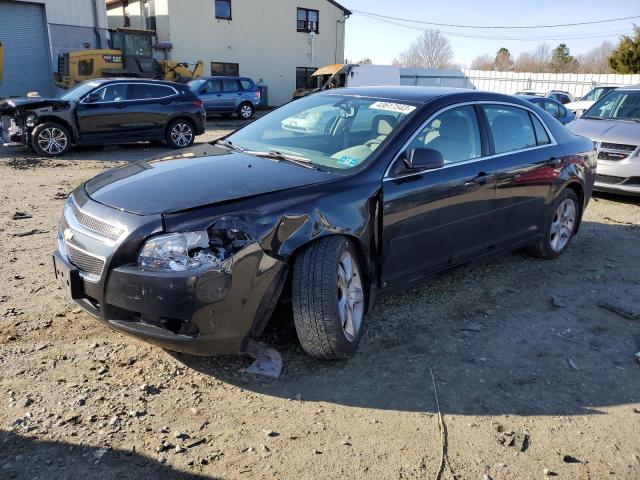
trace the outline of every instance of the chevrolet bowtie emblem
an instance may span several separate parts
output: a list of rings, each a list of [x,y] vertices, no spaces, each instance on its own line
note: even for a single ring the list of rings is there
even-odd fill
[[[68,242],[69,241],[73,239],[74,235],[72,230],[68,228],[64,230],[63,235],[64,240]]]

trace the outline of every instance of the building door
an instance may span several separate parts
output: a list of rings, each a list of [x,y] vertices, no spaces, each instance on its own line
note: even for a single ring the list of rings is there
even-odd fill
[[[53,92],[53,84],[50,54],[50,49],[44,5],[24,2],[0,0],[0,42],[4,47],[4,74],[0,81],[0,99],[15,96],[25,96],[27,92],[36,91],[43,96],[51,96]]]

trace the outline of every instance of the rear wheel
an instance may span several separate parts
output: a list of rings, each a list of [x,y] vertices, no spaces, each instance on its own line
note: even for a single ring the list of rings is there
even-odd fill
[[[571,189],[567,188],[560,194],[551,207],[550,212],[545,225],[545,236],[536,243],[527,249],[527,252],[534,256],[542,258],[556,258],[562,254],[568,247],[578,224],[579,214],[578,198],[575,192]]]
[[[191,146],[194,142],[195,134],[193,126],[190,121],[183,119],[177,119],[170,122],[167,128],[166,141],[169,146],[173,148],[183,148]]]
[[[69,132],[65,127],[60,124],[52,122],[47,122],[35,127],[32,133],[31,140],[31,148],[39,155],[51,157],[55,157],[63,155],[69,150],[71,144],[71,140]]]
[[[346,358],[355,352],[362,336],[365,304],[362,274],[353,244],[347,238],[339,236],[330,236],[316,241],[302,252],[295,261],[292,282],[293,293],[292,298],[295,327],[302,347],[308,354],[318,358],[329,359]]]
[[[238,114],[241,119],[246,120],[250,119],[253,115],[255,110],[252,104],[247,102],[241,104],[238,110]]]

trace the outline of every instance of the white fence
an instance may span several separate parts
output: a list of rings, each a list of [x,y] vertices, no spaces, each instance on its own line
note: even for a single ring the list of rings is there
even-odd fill
[[[416,85],[473,88],[479,90],[510,94],[525,89],[532,89],[545,92],[554,89],[567,91],[577,97],[584,95],[592,88],[599,85],[635,85],[640,84],[640,75],[604,74],[564,74],[542,73],[523,73],[471,70],[412,68],[401,68],[401,85]]]

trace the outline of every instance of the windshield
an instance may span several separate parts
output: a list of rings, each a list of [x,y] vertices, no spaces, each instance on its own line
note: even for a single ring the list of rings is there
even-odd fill
[[[96,87],[100,86],[100,82],[90,81],[86,81],[81,83],[80,83],[65,92],[63,92],[57,96],[57,98],[68,101],[79,101],[85,95]]]
[[[227,138],[234,146],[254,153],[275,153],[304,161],[319,168],[338,171],[353,169],[363,164],[400,126],[416,108],[414,104],[342,95],[316,94],[290,103],[259,119]]]
[[[640,90],[613,90],[601,98],[591,107],[586,111],[582,118],[589,118],[633,120],[640,120]]]
[[[138,33],[136,34],[128,32],[124,34],[125,45],[124,52],[126,56],[133,56],[150,57],[152,56],[151,43],[151,38],[148,34]]]

